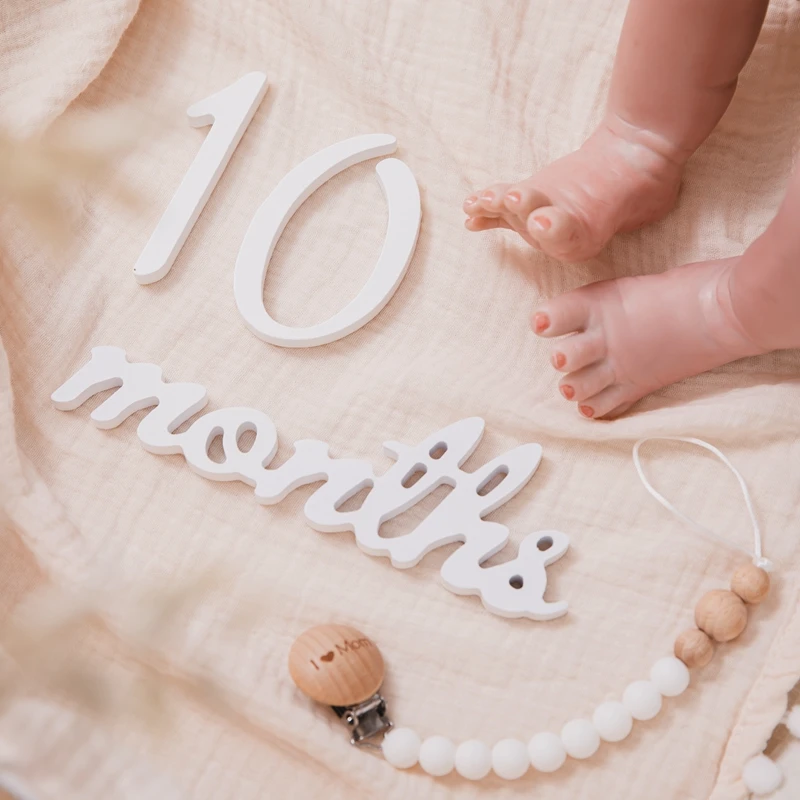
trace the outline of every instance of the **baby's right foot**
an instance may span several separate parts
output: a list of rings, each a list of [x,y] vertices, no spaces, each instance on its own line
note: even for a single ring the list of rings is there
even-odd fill
[[[474,232],[500,227],[515,230],[531,245],[562,261],[582,261],[595,256],[615,233],[631,231],[662,218],[673,208],[677,198],[683,166],[689,154],[682,152],[651,132],[635,129],[619,121],[604,124],[575,152],[555,162],[531,178],[515,184],[497,183],[466,199],[464,209],[468,216],[465,227]]]

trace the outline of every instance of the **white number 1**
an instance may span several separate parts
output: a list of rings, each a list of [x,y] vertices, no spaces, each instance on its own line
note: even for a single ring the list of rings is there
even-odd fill
[[[220,91],[192,105],[187,112],[190,125],[197,128],[212,125],[211,129],[134,266],[134,275],[139,283],[146,284],[158,281],[168,273],[265,95],[268,88],[266,76],[259,72],[251,72]]]

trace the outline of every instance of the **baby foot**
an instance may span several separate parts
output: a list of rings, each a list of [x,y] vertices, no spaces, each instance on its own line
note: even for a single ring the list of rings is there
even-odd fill
[[[755,292],[743,292],[732,298],[731,285],[736,283],[736,270],[742,267],[743,257],[687,265],[656,275],[629,277],[594,283],[560,296],[533,315],[532,326],[538,335],[550,338],[572,334],[558,342],[550,360],[555,368],[566,374],[560,382],[560,393],[568,400],[577,402],[581,415],[591,418],[619,416],[643,396],[667,385],[743,357],[764,353],[774,348],[741,324],[743,303],[750,303]]]
[[[468,216],[465,225],[472,232],[501,227],[517,231],[529,244],[555,258],[566,261],[581,261],[595,256],[616,232],[630,231],[660,219],[670,211],[676,202],[686,153],[682,154],[659,137],[616,121],[602,126],[575,152],[555,162],[533,177],[518,183],[498,183],[466,199],[464,209]]]

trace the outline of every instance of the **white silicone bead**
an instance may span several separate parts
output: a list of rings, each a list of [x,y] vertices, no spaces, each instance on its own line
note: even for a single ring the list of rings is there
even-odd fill
[[[417,733],[409,728],[397,728],[389,732],[384,738],[382,745],[383,754],[387,762],[397,768],[404,769],[412,767],[417,763],[420,751],[421,741]]]
[[[800,738],[800,705],[795,705],[789,712],[786,721],[786,726],[791,734],[796,738]]]
[[[492,749],[492,767],[498,776],[507,780],[516,780],[526,773],[530,765],[530,760],[527,749],[524,743],[516,739],[509,738],[498,741]]]
[[[567,754],[576,759],[585,759],[591,757],[598,749],[600,745],[600,737],[598,732],[591,722],[585,719],[576,719],[567,723],[562,729],[561,738]]]
[[[654,718],[660,711],[662,704],[662,697],[655,685],[649,681],[637,681],[632,683],[625,689],[622,702],[635,720],[646,721]]]
[[[608,701],[597,707],[593,715],[592,721],[601,738],[608,742],[619,742],[626,738],[632,730],[633,720],[632,716],[628,710],[622,703],[614,701]]]
[[[488,774],[492,766],[492,759],[490,749],[480,740],[469,740],[462,743],[457,747],[455,755],[455,770],[463,777],[470,780],[480,780]]]
[[[744,767],[742,778],[747,789],[757,795],[765,795],[773,792],[782,784],[783,776],[781,768],[765,755],[761,754],[747,761]]]
[[[528,752],[531,763],[536,770],[545,773],[554,772],[562,766],[566,759],[566,750],[560,737],[550,732],[543,732],[532,737],[528,744]]]
[[[436,735],[423,740],[419,755],[419,763],[423,770],[432,776],[441,777],[450,773],[454,769],[456,748],[454,743],[445,736]]]
[[[650,680],[660,694],[666,697],[674,697],[680,695],[688,688],[690,681],[690,672],[688,668],[680,659],[671,656],[660,659],[653,666],[650,673]]]

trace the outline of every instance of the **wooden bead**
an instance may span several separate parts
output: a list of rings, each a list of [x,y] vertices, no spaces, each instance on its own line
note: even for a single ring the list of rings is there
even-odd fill
[[[385,672],[383,659],[376,645],[367,637],[352,627],[328,624],[315,627],[308,630],[295,640],[289,654],[289,672],[294,682],[302,692],[318,702],[333,706],[350,706],[366,700],[378,691],[383,681]]]
[[[680,634],[676,640],[674,647],[674,655],[690,668],[698,668],[706,666],[712,660],[714,653],[714,644],[707,634],[700,630],[693,628]]]
[[[770,588],[770,577],[766,571],[752,564],[746,564],[736,570],[731,581],[731,590],[745,602],[751,604],[758,604],[766,598]]]
[[[745,628],[747,623],[747,608],[741,599],[733,592],[726,590],[712,590],[705,594],[698,603],[695,610],[695,620],[697,627],[706,633],[717,642],[728,642],[739,636]]]

